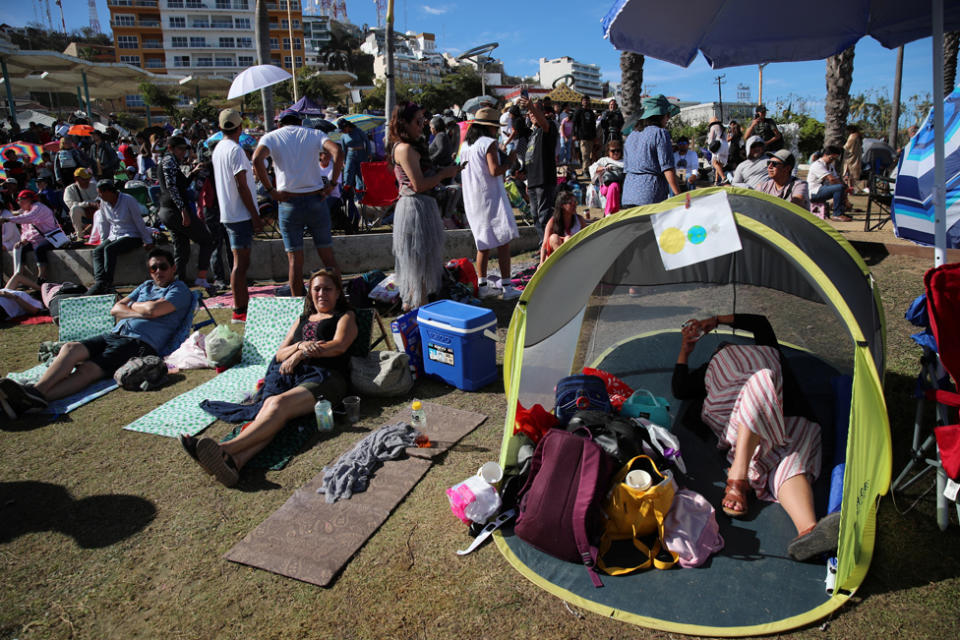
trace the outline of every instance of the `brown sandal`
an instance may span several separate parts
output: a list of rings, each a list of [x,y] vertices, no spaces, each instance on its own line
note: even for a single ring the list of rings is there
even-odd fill
[[[724,513],[733,518],[741,518],[746,516],[748,512],[748,499],[752,489],[747,479],[727,479],[721,507]],[[736,506],[733,508],[725,506],[723,503],[732,503]]]

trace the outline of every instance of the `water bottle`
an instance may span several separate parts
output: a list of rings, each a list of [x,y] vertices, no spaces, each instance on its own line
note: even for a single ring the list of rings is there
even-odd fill
[[[421,401],[415,399],[411,405],[411,424],[418,433],[415,442],[415,446],[423,448],[427,448],[431,446],[430,440],[426,435],[426,414]]]
[[[575,182],[572,188],[573,192],[578,204],[582,205],[584,201],[583,200],[582,192],[581,188],[579,184]]]
[[[314,409],[317,426],[320,431],[330,431],[334,429],[334,421],[332,405],[328,400],[322,398],[316,402]]]

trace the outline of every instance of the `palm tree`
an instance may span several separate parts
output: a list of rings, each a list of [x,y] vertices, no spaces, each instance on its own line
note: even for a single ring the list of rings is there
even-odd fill
[[[639,115],[643,78],[644,55],[622,50],[620,57],[621,81],[621,91],[620,108],[626,121],[635,113]]]
[[[265,0],[256,0],[255,11],[256,18],[255,25],[255,36],[258,64],[271,64],[269,29],[269,17]],[[261,99],[263,110],[265,131],[273,130],[273,90],[271,86],[261,90]]]
[[[949,96],[954,89],[956,82],[956,77],[958,50],[958,45],[960,45],[960,31],[953,31],[944,34],[944,44],[943,48],[944,54],[944,97]]]
[[[842,52],[828,58],[826,62],[826,86],[824,146],[830,145],[843,146],[845,139],[845,128],[850,107],[850,97],[849,93],[852,81],[854,54],[854,47],[852,46]]]

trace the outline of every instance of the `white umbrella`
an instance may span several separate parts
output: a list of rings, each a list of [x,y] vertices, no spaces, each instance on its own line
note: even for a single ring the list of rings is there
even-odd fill
[[[284,81],[292,77],[290,73],[281,68],[271,65],[257,65],[246,69],[236,76],[232,83],[227,96],[228,100],[236,98],[252,92]]]
[[[943,94],[943,32],[960,29],[960,3],[954,0],[924,0],[915,3],[898,0],[812,0],[786,18],[761,0],[698,0],[685,6],[681,21],[673,12],[663,10],[661,0],[616,0],[603,21],[604,35],[617,49],[631,51],[687,67],[701,51],[713,68],[768,62],[820,59],[839,53],[866,35],[872,36],[888,49],[928,36],[933,39],[933,96],[938,102]],[[935,266],[945,262],[946,240],[943,109],[934,109],[935,137],[934,187],[935,217]]]

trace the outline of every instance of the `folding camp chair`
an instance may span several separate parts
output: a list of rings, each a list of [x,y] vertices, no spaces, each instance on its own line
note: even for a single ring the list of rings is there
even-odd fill
[[[369,229],[378,224],[395,204],[399,197],[399,192],[394,173],[386,161],[379,162],[362,162],[360,167],[364,190],[357,192],[362,196],[359,202],[360,208],[360,221],[363,228]]]
[[[918,382],[918,395],[910,461],[891,486],[894,491],[906,489],[929,470],[936,470],[937,522],[941,530],[945,530],[949,523],[948,500],[943,493],[948,479],[939,450],[934,448],[937,442],[935,431],[923,423],[924,402],[929,401],[936,403],[936,429],[960,429],[957,420],[957,409],[960,405],[960,390],[957,386],[960,374],[960,333],[956,330],[960,323],[960,263],[938,266],[924,275],[927,311],[930,327],[936,342],[937,352],[925,345]],[[922,468],[917,474],[910,475],[919,464]],[[960,519],[960,503],[956,503],[957,514]]]
[[[881,229],[891,218],[891,208],[896,181],[888,175],[892,164],[886,163],[884,158],[875,157],[870,167],[869,174],[869,193],[864,224],[864,231],[871,231]],[[875,206],[880,215],[876,217],[876,222],[871,226],[871,214]]]
[[[347,353],[352,356],[365,356],[379,344],[384,341],[388,348],[393,349],[392,334],[388,332],[382,319],[374,308],[360,308],[355,310],[358,333],[357,337]],[[375,322],[380,330],[380,336],[375,340],[371,342],[373,335],[373,326]]]

